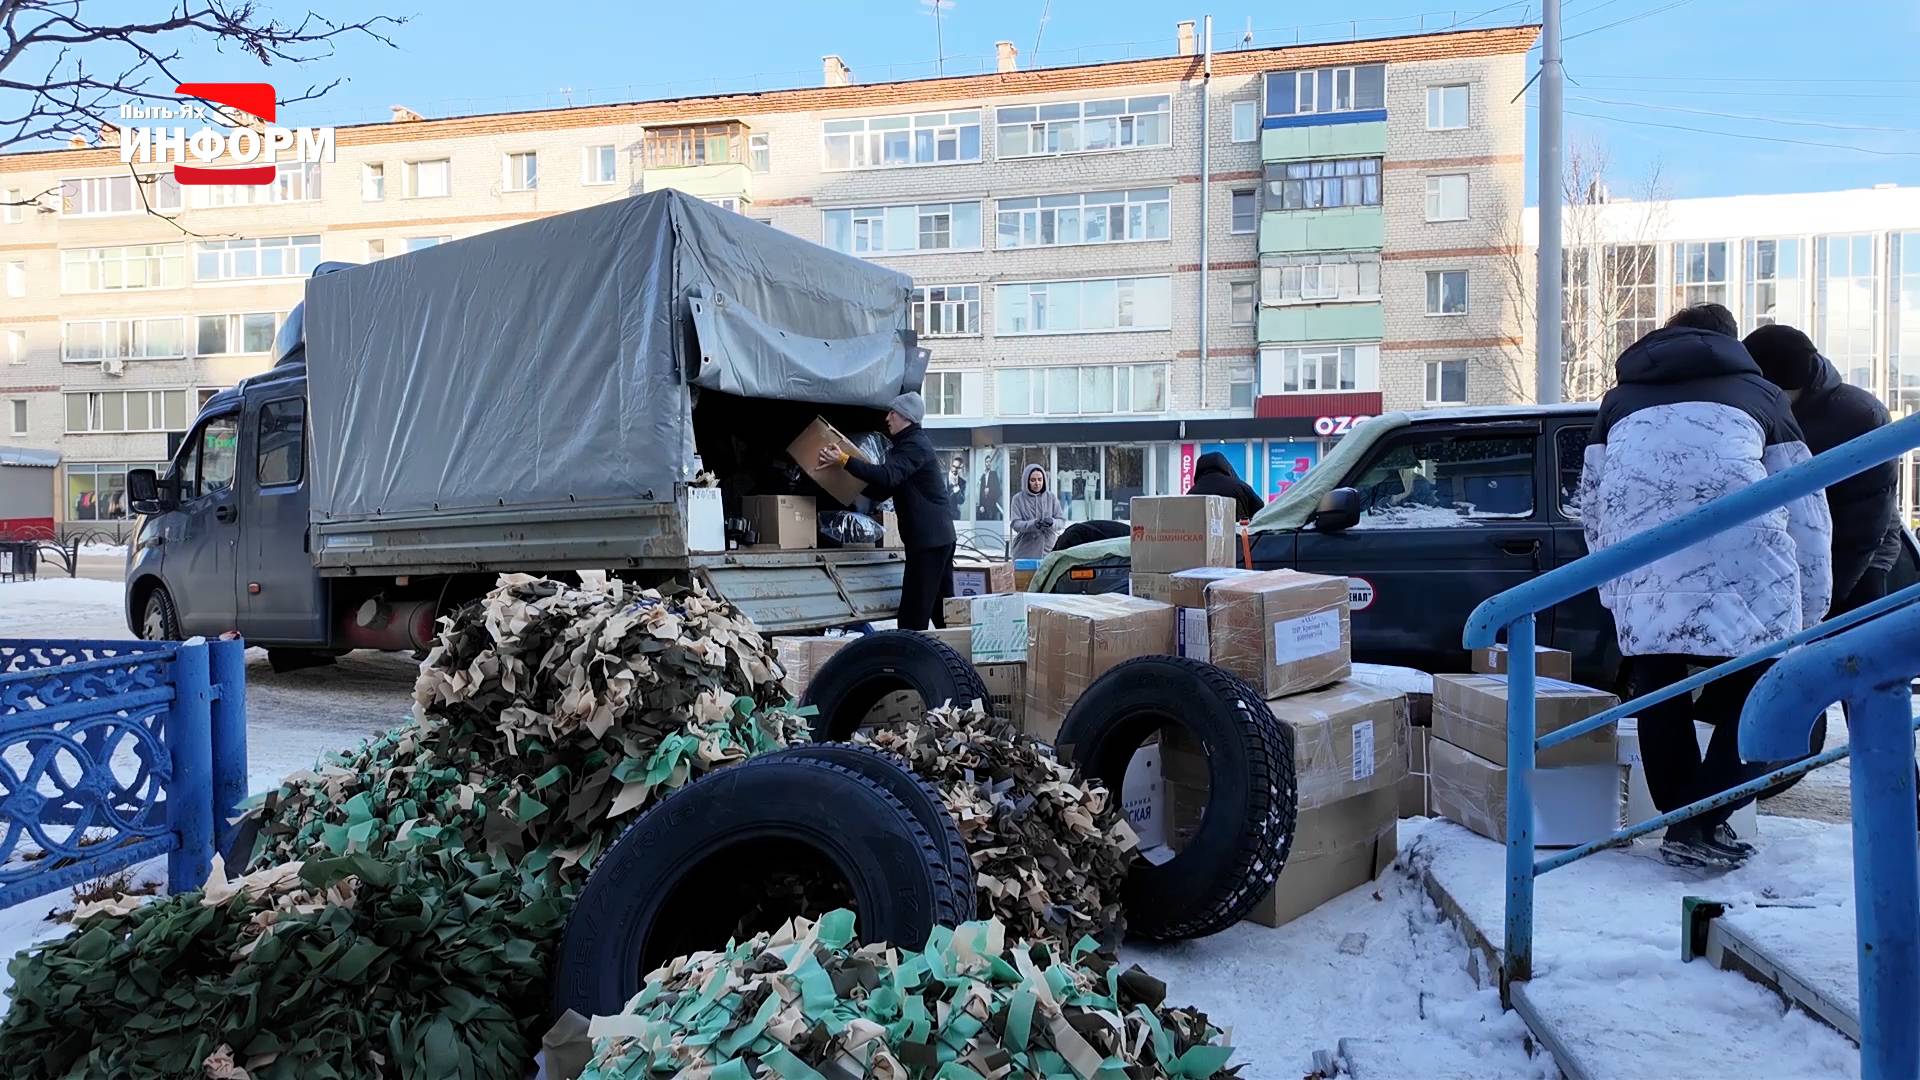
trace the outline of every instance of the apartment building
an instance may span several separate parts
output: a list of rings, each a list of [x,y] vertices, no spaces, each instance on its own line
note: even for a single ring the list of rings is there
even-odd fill
[[[1258,489],[1277,494],[1356,416],[1429,404],[1504,401],[1520,382],[1501,372],[1520,337],[1520,316],[1497,285],[1521,231],[1524,106],[1517,101],[1532,26],[1201,55],[1185,22],[1170,57],[1023,71],[1009,43],[994,74],[863,85],[837,56],[825,58],[819,88],[433,120],[397,107],[392,122],[339,128],[335,162],[285,167],[271,187],[179,189],[167,178],[131,178],[110,145],[0,156],[0,193],[43,197],[0,218],[0,440],[61,452],[58,503],[67,521],[122,516],[125,469],[166,459],[208,394],[264,367],[272,335],[318,261],[401,257],[419,247],[662,187],[681,189],[825,245],[898,268],[915,279],[914,320],[934,358],[926,389],[934,438],[947,456],[959,515],[987,533],[1000,531],[1010,479],[1035,462],[1049,467],[1074,519],[1123,516],[1130,495],[1184,490],[1198,454],[1220,449]]]

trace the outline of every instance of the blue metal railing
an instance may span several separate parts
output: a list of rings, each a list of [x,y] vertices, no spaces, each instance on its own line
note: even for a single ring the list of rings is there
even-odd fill
[[[1538,862],[1532,832],[1536,753],[1732,673],[1807,644],[1806,653],[1825,656],[1834,648],[1866,652],[1860,643],[1889,635],[1894,612],[1904,618],[1917,611],[1918,584],[1779,642],[1540,738],[1535,715],[1536,614],[1719,533],[1920,447],[1920,415],[1886,426],[1703,507],[1533,579],[1483,602],[1468,618],[1463,638],[1469,650],[1491,646],[1504,628],[1510,652],[1507,769],[1507,884],[1502,989],[1532,977],[1534,883],[1538,875],[1718,806],[1737,801],[1845,756],[1847,748],[1830,751],[1775,771],[1730,790]],[[1856,874],[1876,879],[1895,897],[1876,896],[1877,908],[1902,905],[1909,935],[1920,912],[1920,886],[1909,860],[1904,880],[1894,864],[1861,865],[1861,856],[1883,857],[1883,849],[1863,849],[1859,823],[1855,824]],[[1762,761],[1804,755],[1808,733],[1820,710],[1850,691],[1847,682],[1828,679],[1815,694],[1824,700],[1809,713],[1768,715],[1780,725],[1799,724],[1800,742]],[[1904,739],[1907,770],[1904,842],[1914,847],[1913,724],[1908,710],[1894,734],[1881,733],[1886,741]],[[1870,967],[1862,963],[1863,1038],[1871,1042],[1882,1037],[1867,1025],[1865,1000],[1881,988],[1869,985]],[[1892,798],[1891,793],[1862,790],[1859,762],[1854,767],[1855,806]],[[1909,679],[1919,672],[1920,651],[1909,651],[1897,665]],[[1741,750],[1758,752],[1765,740],[1742,726]],[[1762,700],[1785,700],[1778,690],[1750,696],[1749,715]],[[1785,663],[1762,679],[1761,686],[1778,686]],[[1911,1067],[1904,1072],[1866,1073],[1868,1077],[1919,1076]],[[1861,899],[1862,947],[1867,947],[1866,902]],[[1880,701],[1865,705],[1883,715],[1889,706]],[[1856,740],[1865,719],[1849,722]],[[1772,752],[1787,744],[1778,737],[1766,747]],[[1875,1056],[1863,1047],[1863,1070]]]
[[[0,909],[166,855],[169,891],[188,891],[206,882],[214,853],[225,845],[236,807],[246,794],[244,644],[239,641],[176,643],[0,639]]]

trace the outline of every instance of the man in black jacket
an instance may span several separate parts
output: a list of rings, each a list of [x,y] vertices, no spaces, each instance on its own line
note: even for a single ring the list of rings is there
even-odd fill
[[[935,450],[921,426],[925,411],[924,399],[918,392],[906,392],[893,399],[885,420],[893,443],[884,463],[876,464],[854,458],[834,448],[822,448],[818,461],[822,468],[837,465],[867,485],[867,494],[876,500],[892,497],[899,517],[899,530],[907,555],[898,617],[898,628],[919,631],[941,623],[942,601],[952,594],[952,569],[956,537],[947,487]]]
[[[1215,495],[1233,499],[1236,504],[1236,518],[1241,521],[1250,520],[1264,505],[1257,493],[1238,476],[1231,463],[1223,453],[1215,451],[1204,454],[1196,465],[1194,482],[1188,491],[1188,495]]]

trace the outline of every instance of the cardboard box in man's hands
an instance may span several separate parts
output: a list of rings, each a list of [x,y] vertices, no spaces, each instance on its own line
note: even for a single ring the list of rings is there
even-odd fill
[[[832,446],[859,460],[866,461],[867,457],[850,440],[822,418],[817,418],[789,446],[788,453],[804,472],[829,495],[849,508],[865,488],[865,484],[840,467],[832,465],[823,467],[819,465],[819,453],[822,448]]]

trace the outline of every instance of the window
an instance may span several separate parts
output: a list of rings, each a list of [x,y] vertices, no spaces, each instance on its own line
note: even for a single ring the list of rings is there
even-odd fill
[[[538,157],[536,152],[517,152],[504,155],[502,187],[506,191],[532,191],[538,189]]]
[[[257,433],[256,482],[259,487],[299,483],[303,477],[304,398],[294,397],[265,403],[259,408]]]
[[[136,178],[128,173],[108,176],[64,179],[60,182],[60,213],[64,216],[101,216],[146,213],[149,207],[154,210],[179,210],[182,206],[181,189],[170,173]]]
[[[1256,402],[1256,366],[1251,359],[1237,359],[1230,362],[1229,371],[1229,406],[1235,409],[1252,409]]]
[[[193,205],[198,208],[212,208],[316,201],[321,197],[320,164],[311,162],[303,163],[283,163],[276,166],[276,177],[271,183],[256,185],[227,185],[197,186],[193,188]]]
[[[766,174],[770,172],[770,135],[763,133],[751,135],[749,141],[749,151],[751,170],[757,174]]]
[[[1450,130],[1463,129],[1469,126],[1470,89],[1466,84],[1427,87],[1427,130]]]
[[[587,185],[605,185],[615,183],[617,174],[617,164],[616,149],[613,143],[586,147],[584,151],[583,183]]]
[[[377,261],[385,257],[385,244],[384,239],[373,239],[365,241],[365,262]]]
[[[825,243],[829,248],[851,254],[895,254],[941,250],[979,250],[981,246],[981,211],[979,202],[966,202],[867,207],[824,211]]]
[[[1371,158],[1317,160],[1267,164],[1264,171],[1267,192],[1266,209],[1285,211],[1353,206],[1381,206],[1381,158]]]
[[[1268,118],[1384,109],[1384,64],[1355,66],[1269,73],[1265,77],[1265,105]]]
[[[1002,249],[1169,239],[1170,233],[1170,188],[1152,188],[1139,190],[1050,195],[999,200],[997,206],[997,246]]]
[[[69,462],[65,465],[68,499],[67,520],[85,521],[122,519],[130,515],[126,494],[126,475],[130,469],[145,468],[165,469],[165,464],[129,463],[91,463]]]
[[[1380,299],[1380,259],[1377,254],[1333,255],[1313,254],[1273,258],[1263,261],[1261,275],[1261,302],[1272,305],[1345,301],[1376,301]]]
[[[1235,234],[1248,234],[1256,231],[1258,218],[1256,189],[1240,189],[1231,192],[1231,210],[1230,231]]]
[[[1261,393],[1267,395],[1296,393],[1371,390],[1378,389],[1378,345],[1330,345],[1262,349],[1259,357]]]
[[[1150,277],[1021,283],[995,286],[997,333],[1006,335],[1170,329],[1171,323],[1170,277]]]
[[[642,136],[641,149],[643,169],[673,168],[746,162],[747,129],[742,123],[730,122],[712,124],[648,129]]]
[[[1000,159],[1165,146],[1170,144],[1170,99],[1169,95],[1001,107],[996,110],[997,152]]]
[[[928,285],[914,288],[911,298],[914,330],[922,337],[975,336],[980,335],[980,285]]]
[[[67,362],[86,362],[107,359],[180,359],[186,356],[186,322],[184,317],[171,317],[74,321],[63,324],[63,360]]]
[[[1231,140],[1236,143],[1253,142],[1258,138],[1259,130],[1258,101],[1235,101],[1231,107]]]
[[[1430,316],[1444,316],[1463,315],[1467,313],[1467,270],[1447,270],[1443,271],[1427,271],[1426,276],[1426,314]]]
[[[362,201],[382,201],[386,195],[384,163],[368,163],[362,165]]]
[[[207,282],[307,276],[320,262],[320,239],[318,235],[305,235],[198,242],[195,249],[195,276],[198,281]]]
[[[1466,386],[1468,362],[1464,359],[1429,361],[1425,364],[1425,403],[1429,405],[1464,404],[1467,400]]]
[[[1920,230],[1893,234],[1890,238],[1889,264],[1892,274],[1890,315],[1892,319],[1891,335],[1893,348],[1890,358],[1891,392],[1888,396],[1890,406],[1897,416],[1920,405]]]
[[[283,314],[274,312],[204,315],[197,318],[196,355],[209,356],[236,354],[259,354],[271,352]]]
[[[822,124],[826,171],[873,169],[980,161],[980,115],[978,109],[948,112],[829,120]]]
[[[1816,332],[1812,335],[1819,350],[1830,359],[1849,383],[1872,390],[1875,383],[1875,325],[1878,314],[1879,293],[1874,266],[1874,235],[1860,234],[1816,237]]]
[[[189,423],[187,389],[157,390],[74,392],[65,394],[66,427],[67,433],[185,431]]]
[[[405,239],[405,247],[407,252],[415,252],[431,248],[450,241],[451,237],[444,235],[434,236],[412,237]]]
[[[1609,245],[1603,250],[1603,289],[1611,292],[1612,340],[1607,351],[1615,356],[1658,326],[1657,305],[1657,259],[1655,246],[1649,244]]]
[[[982,411],[981,393],[982,373],[977,371],[931,371],[926,374],[923,395],[927,404],[927,414],[931,417],[978,417]]]
[[[1534,510],[1534,468],[1536,435],[1481,434],[1441,436],[1406,435],[1384,444],[1356,482],[1364,503],[1361,528],[1410,528],[1451,526],[1472,518],[1530,518]]]
[[[1672,247],[1673,307],[1677,309],[1705,302],[1728,304],[1728,245],[1725,241],[1675,243]]]
[[[1469,215],[1469,177],[1465,174],[1449,174],[1426,177],[1426,220],[1430,222],[1465,220]]]
[[[1760,326],[1783,322],[1801,325],[1805,301],[1801,241],[1794,239],[1768,239],[1745,241],[1745,292],[1743,305],[1744,329],[1748,333]]]
[[[1256,287],[1254,282],[1231,282],[1229,287],[1230,309],[1230,323],[1236,326],[1252,326],[1255,320],[1256,304]]]
[[[406,162],[405,168],[406,190],[407,197],[416,198],[447,197],[451,194],[451,171],[450,158]]]
[[[27,292],[26,263],[22,260],[10,260],[5,267],[5,286],[6,296],[17,298],[26,296]]]
[[[15,365],[24,364],[26,359],[26,353],[25,332],[18,330],[6,330],[4,337],[8,362]]]
[[[1003,416],[1058,416],[1156,413],[1167,411],[1167,365],[1162,363],[1141,364],[999,369],[996,373],[998,413]]]
[[[183,287],[185,283],[185,248],[180,245],[140,245],[134,246],[70,249],[61,251],[63,292],[110,291]]]
[[[0,224],[17,225],[24,221],[25,198],[21,190],[16,188],[0,188]]]
[[[10,434],[16,437],[24,437],[28,431],[28,400],[23,398],[14,398],[9,400]]]
[[[1581,516],[1578,502],[1580,482],[1584,466],[1584,455],[1591,436],[1591,425],[1582,423],[1563,427],[1555,435],[1556,457],[1560,509],[1563,516],[1578,521]]]
[[[229,489],[232,485],[237,466],[238,416],[228,415],[210,419],[201,430],[197,448],[197,467],[195,487],[195,497],[213,494]]]

